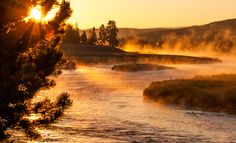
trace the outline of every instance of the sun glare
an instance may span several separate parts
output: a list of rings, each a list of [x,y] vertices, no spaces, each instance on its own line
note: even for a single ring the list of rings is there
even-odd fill
[[[46,23],[56,17],[56,15],[59,10],[59,8],[57,7],[53,7],[52,10],[51,10],[46,14],[48,15],[43,16],[41,10],[41,6],[37,5],[39,6],[36,6],[32,8],[31,9],[29,12],[29,16],[28,16],[25,18],[23,19],[26,21],[33,20],[39,22]]]
[[[42,18],[43,22],[46,22],[52,20],[54,17],[55,19],[56,14],[59,10],[59,8],[54,8],[48,12],[46,16]]]
[[[39,6],[35,6],[37,7],[32,8],[30,12],[30,16],[29,17],[34,19],[34,20],[38,21],[42,19],[42,14]]]

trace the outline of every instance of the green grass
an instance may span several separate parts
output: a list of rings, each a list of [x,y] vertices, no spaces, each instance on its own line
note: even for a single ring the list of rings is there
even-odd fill
[[[154,100],[169,104],[175,104],[184,107],[188,107],[208,111],[221,112],[225,112],[233,114],[236,114],[236,75],[216,75],[218,76],[200,77],[196,77],[192,79],[180,79],[163,81],[157,82],[153,82],[149,87],[144,90],[144,96],[148,97]]]

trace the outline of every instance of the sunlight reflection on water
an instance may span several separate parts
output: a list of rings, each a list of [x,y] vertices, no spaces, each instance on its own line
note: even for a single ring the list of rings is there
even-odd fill
[[[61,122],[53,125],[47,129],[40,129],[43,138],[40,142],[82,142],[101,143],[112,142],[116,143],[127,142],[228,142],[236,140],[236,117],[218,113],[211,113],[198,111],[186,110],[172,106],[164,106],[143,98],[142,93],[144,88],[148,86],[153,81],[189,77],[201,74],[224,73],[236,71],[232,65],[223,69],[221,64],[215,65],[194,65],[186,66],[180,65],[174,70],[130,73],[126,73],[111,71],[109,66],[105,67],[82,67],[74,71],[64,71],[64,73],[57,81],[57,87],[46,93],[54,95],[64,91],[69,92],[74,100],[74,104],[66,113]],[[216,69],[222,69],[219,71]]]

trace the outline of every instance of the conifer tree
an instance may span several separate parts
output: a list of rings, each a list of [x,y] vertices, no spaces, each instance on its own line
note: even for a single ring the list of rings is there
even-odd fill
[[[119,31],[117,27],[116,28],[116,23],[117,22],[113,21],[110,20],[107,25],[106,28],[106,37],[107,35],[106,39],[109,45],[109,46],[114,47],[118,46],[118,44],[117,35]]]
[[[63,54],[59,47],[61,42],[61,38],[64,32],[63,28],[66,20],[70,17],[72,11],[70,7],[70,3],[64,0],[60,2],[53,0],[0,0],[0,79],[0,141],[12,135],[6,133],[10,129],[22,131],[30,138],[37,138],[41,136],[34,128],[38,126],[47,125],[56,121],[63,115],[64,110],[68,108],[72,103],[67,93],[62,93],[54,102],[42,96],[42,100],[34,103],[33,100],[39,91],[48,89],[51,87],[55,86],[55,82],[50,78],[52,75],[57,76],[61,73],[59,68],[63,63],[61,59]],[[26,21],[30,8],[37,6],[40,5],[42,16],[45,16],[54,6],[58,6],[59,10],[56,15],[55,18],[45,23],[30,18]],[[33,115],[39,117],[33,120],[29,117]]]
[[[87,36],[86,31],[84,31],[81,36],[81,43],[83,44],[87,44],[88,43],[88,39]]]
[[[81,42],[80,33],[77,23],[75,26],[73,26],[69,24],[66,26],[65,35],[63,39],[63,43],[68,43],[79,44]]]
[[[105,45],[106,41],[106,36],[107,38],[106,33],[106,29],[104,25],[105,24],[102,24],[99,29],[99,36],[98,43],[101,45]]]
[[[97,36],[95,27],[91,30],[91,34],[89,40],[89,44],[95,45],[97,42]]]

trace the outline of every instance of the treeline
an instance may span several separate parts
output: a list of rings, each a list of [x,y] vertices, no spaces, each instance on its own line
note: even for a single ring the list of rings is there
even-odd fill
[[[66,33],[63,41],[64,43],[83,44],[96,45],[100,45],[102,46],[107,45],[113,47],[114,47],[118,46],[119,42],[118,43],[117,36],[119,31],[117,27],[116,26],[116,22],[112,20],[111,20],[107,23],[106,27],[103,23],[97,31],[95,27],[88,31],[84,30],[81,35],[80,32],[80,30],[77,24],[75,26],[71,25],[67,25],[66,29]]]

